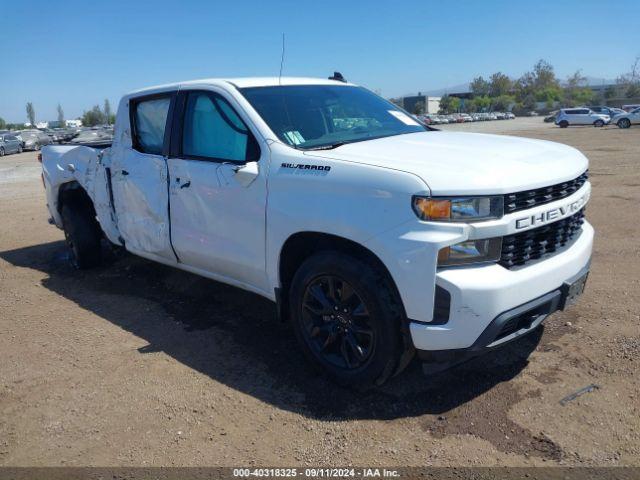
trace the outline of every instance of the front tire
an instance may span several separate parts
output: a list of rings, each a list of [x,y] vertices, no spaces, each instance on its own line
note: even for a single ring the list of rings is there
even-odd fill
[[[631,122],[629,119],[625,118],[621,119],[617,122],[618,127],[624,129],[630,128],[631,124]]]
[[[401,331],[402,314],[399,300],[388,280],[376,268],[354,257],[335,251],[327,251],[315,254],[303,263],[294,276],[289,294],[291,319],[296,336],[305,354],[311,362],[331,379],[340,385],[364,388],[382,384],[398,369],[404,350]]]
[[[594,123],[594,127],[598,127],[599,128],[604,126],[604,121],[602,120],[596,120]]]
[[[61,213],[66,242],[71,252],[71,262],[74,267],[78,269],[87,269],[100,265],[102,260],[101,247],[101,241],[102,235],[100,227],[95,218],[91,206],[80,202],[71,202],[63,205]]]
[[[4,148],[0,147],[0,157],[4,156],[5,155],[5,151]]]
[[[558,124],[560,128],[567,128],[569,125],[569,123],[565,120],[562,121],[558,123],[560,124]]]

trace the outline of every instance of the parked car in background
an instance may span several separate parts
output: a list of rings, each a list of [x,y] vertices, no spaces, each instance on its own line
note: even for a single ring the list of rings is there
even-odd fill
[[[43,130],[43,134],[44,133],[51,138],[52,142],[55,143],[59,143],[62,139],[62,137],[55,131],[51,129],[47,129]]]
[[[607,115],[611,118],[618,114],[625,113],[627,112],[619,108],[604,106],[589,106],[588,108],[595,113]]]
[[[425,114],[420,114],[416,116],[416,119],[420,122],[425,125],[429,125],[433,123],[432,119],[429,115]]]
[[[619,114],[613,117],[611,122],[621,128],[629,128],[633,124],[640,124],[640,107],[632,111],[627,113]]]
[[[80,132],[76,137],[72,139],[69,143],[74,144],[95,144],[110,143],[113,139],[113,135],[109,131],[102,129],[98,129],[96,130],[85,130]]]
[[[0,134],[0,156],[4,156],[5,154],[16,153],[21,153],[23,148],[20,140],[14,135],[10,133]]]
[[[610,122],[610,117],[607,115],[595,113],[588,108],[570,108],[566,109],[561,109],[557,115],[554,123],[562,128],[565,128],[571,125],[592,125],[596,127],[602,127]]]
[[[24,150],[40,150],[41,146],[50,145],[54,143],[52,139],[45,133],[37,130],[28,130],[20,132],[20,137],[22,138]]]
[[[640,108],[640,104],[630,104],[628,105],[623,105],[622,108],[624,111],[629,112],[630,112],[638,108]]]
[[[545,118],[544,116],[544,122],[547,123],[551,123],[555,122],[557,116],[559,112],[558,110],[550,112]]]
[[[610,107],[610,111],[611,111],[610,117],[612,118],[617,115],[627,113],[626,111],[620,108]]]

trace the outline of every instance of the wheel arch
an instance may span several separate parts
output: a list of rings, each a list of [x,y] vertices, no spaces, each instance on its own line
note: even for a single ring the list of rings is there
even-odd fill
[[[278,279],[279,288],[276,294],[280,318],[284,319],[287,315],[287,295],[292,279],[300,265],[309,257],[321,251],[333,250],[350,255],[373,266],[381,273],[392,289],[402,311],[402,315],[406,317],[403,303],[396,284],[390,272],[380,258],[371,250],[357,242],[341,236],[319,232],[309,231],[302,231],[290,235],[280,249],[278,264]]]
[[[89,208],[94,216],[96,216],[95,208],[92,199],[86,191],[80,184],[78,181],[74,180],[69,182],[64,183],[59,187],[58,191],[56,207],[58,212],[61,213],[63,205],[73,203],[79,205],[83,205]]]
[[[403,351],[393,374],[397,374],[405,368],[411,360],[415,352],[412,340],[404,304],[395,281],[385,264],[373,251],[357,242],[341,236],[313,231],[305,231],[295,233],[289,236],[281,248],[278,263],[279,287],[275,292],[278,316],[281,322],[289,318],[288,292],[292,279],[300,265],[308,258],[318,252],[330,250],[336,251],[350,255],[373,266],[380,273],[390,289],[400,316],[399,328]]]

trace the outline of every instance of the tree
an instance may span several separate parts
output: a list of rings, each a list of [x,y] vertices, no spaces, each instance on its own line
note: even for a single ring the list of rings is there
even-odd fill
[[[90,127],[106,123],[105,122],[105,116],[101,109],[99,105],[95,105],[91,110],[83,112],[81,119],[84,126],[88,126]]]
[[[425,105],[423,101],[417,101],[413,108],[413,112],[412,113],[417,115],[422,114],[425,112]]]
[[[35,116],[35,110],[32,103],[28,102],[26,105],[26,111],[28,119],[32,127],[35,127],[36,123]]]
[[[629,72],[618,77],[617,82],[623,89],[627,98],[632,98],[636,96],[640,96],[640,56],[638,56],[633,63]]]
[[[5,129],[7,125],[5,121],[1,116],[0,118],[0,129]]]
[[[490,88],[490,83],[481,76],[480,76],[473,79],[469,86],[472,93],[476,96],[485,96],[489,94]]]
[[[60,104],[61,103],[58,103],[57,108],[57,118],[59,126],[60,127],[65,127],[65,123],[64,112]]]
[[[616,87],[612,85],[608,85],[610,86],[607,86],[604,92],[604,98],[606,99],[610,99],[615,97],[617,93]]]
[[[640,97],[640,83],[636,83],[634,84],[630,84],[627,88],[625,92],[625,97],[630,98]]]
[[[512,88],[512,82],[510,78],[506,75],[500,72],[497,72],[491,75],[489,85],[489,95],[492,97],[497,97],[502,95],[506,95],[510,93]]]
[[[533,72],[534,76],[534,84],[537,89],[541,89],[559,86],[559,82],[555,75],[554,68],[546,61],[541,58],[534,66]]]
[[[497,111],[502,111],[509,110],[515,102],[515,98],[511,95],[501,95],[492,99],[492,110]]]
[[[471,100],[471,106],[474,111],[480,112],[487,111],[491,104],[491,98],[486,95],[481,96],[476,96]]]
[[[452,97],[448,95],[444,95],[440,101],[440,108],[439,113],[447,114],[449,113],[456,112],[460,107],[460,98]]]
[[[585,86],[587,78],[582,75],[581,70],[577,70],[575,73],[567,78],[566,86],[564,90],[564,100],[563,104],[566,106],[571,106],[582,105],[590,102],[594,97],[593,91]]]
[[[544,60],[539,60],[534,66],[532,71],[527,72],[520,77],[515,85],[516,97],[519,103],[525,108],[531,108],[535,107],[536,96],[543,90],[547,90],[547,92],[559,91],[561,89],[560,84],[555,75],[553,67],[549,63]],[[541,101],[548,101],[546,99]]]
[[[554,102],[559,101],[563,98],[563,93],[561,88],[557,87],[549,87],[536,91],[534,96],[536,102],[543,102],[549,105],[553,105]]]
[[[105,119],[107,124],[111,124],[112,116],[112,112],[109,100],[105,98],[104,103],[104,113]]]

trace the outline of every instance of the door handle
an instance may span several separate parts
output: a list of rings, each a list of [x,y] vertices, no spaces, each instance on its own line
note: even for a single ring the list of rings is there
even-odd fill
[[[187,182],[181,185],[180,184],[180,189],[189,188],[191,184],[191,183],[192,182],[188,181]]]
[[[129,175],[129,172],[125,170],[122,170],[121,173],[124,177],[125,176]]]

